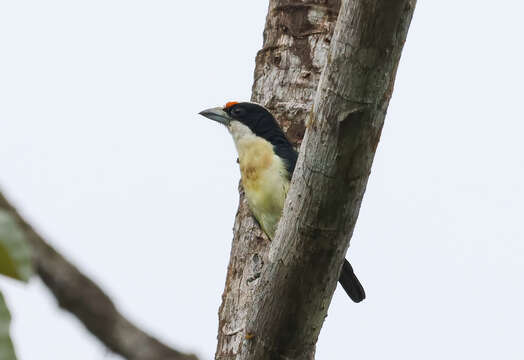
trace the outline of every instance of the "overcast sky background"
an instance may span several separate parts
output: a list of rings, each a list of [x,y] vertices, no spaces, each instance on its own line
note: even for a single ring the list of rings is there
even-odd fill
[[[216,347],[217,314],[225,279],[237,201],[238,166],[232,140],[225,129],[196,114],[202,109],[250,97],[255,55],[260,48],[268,1],[25,1],[0,1],[0,187],[42,234],[110,294],[121,310],[142,327],[181,350],[195,352],[203,359],[212,359]],[[318,343],[317,360],[358,359],[524,359],[524,229],[524,159],[522,101],[524,52],[522,17],[524,5],[516,1],[419,1],[401,60],[395,88],[349,256],[369,295],[362,304],[352,304],[338,287]],[[55,301],[37,277],[26,286],[1,278],[0,285],[13,314],[12,334],[20,360],[65,359],[116,359],[74,319],[57,308]]]

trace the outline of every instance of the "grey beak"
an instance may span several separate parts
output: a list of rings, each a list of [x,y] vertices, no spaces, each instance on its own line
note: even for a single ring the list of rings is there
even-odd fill
[[[216,108],[212,108],[201,111],[199,114],[212,120],[216,121],[225,125],[229,125],[231,118],[221,107],[214,107]]]

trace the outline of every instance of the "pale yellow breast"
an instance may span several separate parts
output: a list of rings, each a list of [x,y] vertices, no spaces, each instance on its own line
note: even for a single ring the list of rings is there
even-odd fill
[[[254,136],[246,136],[236,142],[239,157],[239,161],[242,178],[242,182],[249,205],[251,210],[268,236],[273,239],[280,218],[289,186],[289,182],[286,176],[285,166],[280,158],[274,154],[272,145],[264,139]]]

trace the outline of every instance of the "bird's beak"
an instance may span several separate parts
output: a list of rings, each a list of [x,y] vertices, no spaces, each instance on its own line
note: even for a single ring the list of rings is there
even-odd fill
[[[225,125],[228,126],[231,120],[232,120],[230,116],[220,107],[214,107],[216,108],[212,108],[201,111],[199,114],[212,120],[216,121]]]

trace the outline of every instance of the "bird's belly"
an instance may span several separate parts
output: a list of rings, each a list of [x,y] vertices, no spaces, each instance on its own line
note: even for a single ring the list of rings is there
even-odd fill
[[[280,171],[273,173],[270,171],[263,171],[255,180],[243,179],[243,185],[250,209],[251,210],[263,229],[270,238],[273,238],[283,210],[285,200],[289,186],[289,182],[287,178],[283,177]]]

